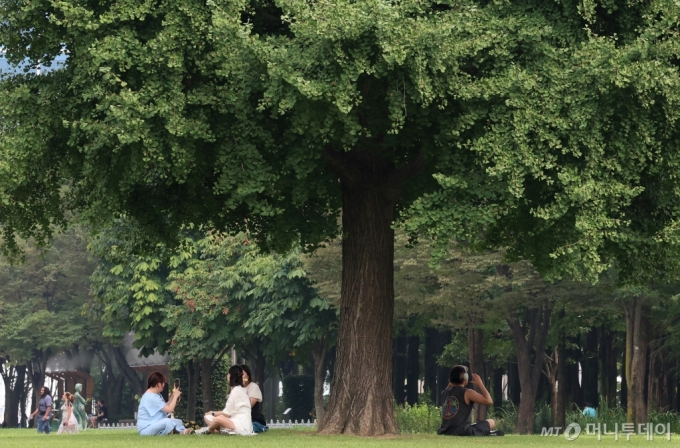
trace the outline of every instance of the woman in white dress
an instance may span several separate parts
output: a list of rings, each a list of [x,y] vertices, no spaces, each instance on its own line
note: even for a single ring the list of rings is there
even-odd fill
[[[62,416],[62,420],[58,430],[57,434],[76,434],[79,432],[78,423],[73,409],[73,405],[75,398],[71,393],[67,392],[63,396],[63,401],[64,403],[61,408]]]
[[[211,423],[207,432],[214,433],[218,432],[222,429],[226,429],[234,432],[239,435],[254,435],[251,416],[251,404],[245,388],[243,386],[242,370],[240,366],[232,366],[229,371],[227,378],[231,390],[227,400],[226,405],[223,411],[210,412],[206,414],[206,421]],[[197,431],[198,434],[202,433]]]

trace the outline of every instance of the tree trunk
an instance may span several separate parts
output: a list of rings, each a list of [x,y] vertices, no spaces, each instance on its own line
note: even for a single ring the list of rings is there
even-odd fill
[[[626,363],[627,403],[627,422],[632,423],[643,423],[647,421],[646,408],[646,403],[644,395],[645,383],[645,375],[647,360],[647,342],[645,329],[646,325],[643,324],[643,297],[635,296],[626,308]]]
[[[612,332],[602,327],[599,332],[600,334],[600,339],[601,385],[600,389],[608,408],[614,408],[616,404],[617,376],[616,353],[613,346],[614,338]]]
[[[545,299],[537,308],[525,312],[524,322],[520,322],[516,312],[512,311],[507,319],[509,325],[512,331],[518,362],[519,377],[522,395],[517,417],[517,431],[521,434],[533,434],[533,421],[535,402],[542,374],[546,341],[550,324],[550,318],[553,306]],[[532,353],[534,355],[532,363]]]
[[[621,356],[622,361],[621,366],[621,385],[620,396],[621,408],[628,410],[628,395],[627,397],[628,392],[627,379],[626,380],[627,374],[627,369],[628,363],[626,355],[626,350],[624,349]]]
[[[405,387],[407,367],[407,358],[406,354],[407,348],[407,338],[404,330],[401,330],[393,340],[393,344],[392,363],[393,367],[392,380],[392,385],[394,400],[399,404],[403,404],[406,400],[406,394]]]
[[[326,358],[329,350],[327,336],[324,336],[313,345],[311,352],[314,365],[314,403],[318,430],[322,430],[325,413],[325,406],[323,393],[324,389],[324,384],[326,376]]]
[[[518,407],[521,401],[521,388],[519,378],[518,364],[514,362],[510,362],[512,363],[508,363],[508,398],[510,402],[512,402],[515,407]]]
[[[205,358],[201,360],[201,380],[202,388],[201,392],[202,396],[202,403],[203,413],[215,410],[213,407],[212,386],[212,366],[213,360],[210,358]]]
[[[557,392],[555,396],[555,403],[554,407],[555,411],[554,426],[564,428],[566,427],[565,417],[567,393],[567,378],[566,359],[563,348],[566,341],[565,340],[564,335],[562,335],[562,346],[556,349],[557,363]]]
[[[3,380],[5,391],[5,402],[4,423],[5,427],[14,428],[18,427],[21,420],[20,415],[20,407],[21,399],[24,393],[26,374],[26,365],[21,365],[16,367],[10,367],[3,375]]]
[[[197,388],[198,372],[199,368],[196,362],[190,360],[186,368],[187,380],[187,389],[186,400],[186,412],[185,419],[191,421],[195,421],[196,401]]]
[[[468,336],[467,340],[468,344],[468,355],[471,373],[477,373],[485,382],[486,380],[485,367],[483,349],[483,345],[484,337],[483,330],[474,327],[474,323],[469,321],[468,326]],[[475,417],[475,421],[485,420],[487,417],[487,406],[484,405],[474,404]]]
[[[342,215],[343,237],[341,305],[335,372],[329,404],[321,433],[329,434],[351,434],[363,436],[377,436],[398,433],[393,411],[394,405],[389,379],[392,375],[392,332],[394,308],[393,274],[394,270],[394,232],[392,228],[400,188],[405,180],[419,168],[420,158],[401,169],[397,169],[388,162],[368,151],[357,150],[345,153],[338,153],[328,150],[326,156],[328,164],[339,175],[342,191]],[[362,378],[362,387],[356,387],[356,378]]]
[[[599,407],[598,376],[599,378],[598,339],[598,333],[597,328],[592,328],[585,336],[583,369],[582,374],[582,383],[585,401],[590,403],[591,406],[596,408]]]
[[[414,405],[418,403],[418,385],[420,374],[420,339],[418,335],[413,335],[408,338],[408,346],[407,379],[406,388],[408,405]]]
[[[145,383],[144,378],[140,378],[138,373],[128,365],[124,354],[121,347],[112,347],[112,351],[116,364],[120,371],[127,381],[134,394],[135,394],[141,397],[145,392],[147,388]]]
[[[447,388],[449,380],[450,367],[444,366],[438,366],[437,373],[437,385],[436,402],[437,406],[442,406],[442,392]],[[452,332],[449,330],[439,331],[439,347],[438,351],[440,355],[444,350],[447,345],[451,343],[452,339]]]
[[[493,370],[493,389],[494,411],[497,412],[503,410],[503,380],[504,368],[497,368]]]
[[[436,403],[437,387],[437,361],[439,341],[439,332],[433,328],[425,328],[424,355],[424,389],[432,403]]]

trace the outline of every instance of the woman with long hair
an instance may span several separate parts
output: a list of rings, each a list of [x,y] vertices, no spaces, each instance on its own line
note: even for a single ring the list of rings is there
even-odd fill
[[[62,415],[62,420],[58,430],[57,434],[76,434],[79,432],[78,423],[74,411],[73,406],[75,399],[73,394],[66,392],[63,396],[63,404],[61,408]]]
[[[249,435],[254,434],[251,415],[251,404],[245,388],[243,386],[243,371],[240,366],[234,365],[229,370],[227,377],[230,388],[230,392],[224,410],[206,413],[205,419],[210,425],[202,430],[196,431],[196,434],[217,433],[222,429],[241,435]]]
[[[253,425],[253,429],[255,433],[265,432],[269,429],[266,425],[266,420],[262,410],[262,404],[263,396],[258,384],[252,381],[252,374],[248,365],[244,364],[241,367],[243,371],[243,385],[245,388],[251,404],[251,416]]]

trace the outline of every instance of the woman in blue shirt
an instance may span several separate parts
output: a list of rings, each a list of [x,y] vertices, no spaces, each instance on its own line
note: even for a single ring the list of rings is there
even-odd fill
[[[148,388],[142,397],[139,406],[137,418],[137,425],[138,433],[143,436],[158,435],[167,435],[173,433],[189,434],[193,430],[185,428],[181,420],[168,418],[168,414],[174,411],[178,399],[182,392],[176,388],[167,403],[161,395],[166,382],[165,376],[159,372],[154,372],[149,376],[147,384]]]

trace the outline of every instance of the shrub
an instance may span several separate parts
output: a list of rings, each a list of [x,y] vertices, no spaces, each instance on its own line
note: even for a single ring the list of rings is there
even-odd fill
[[[437,429],[440,425],[441,421],[441,412],[440,408],[428,403],[412,405],[395,405],[395,419],[400,432],[404,434],[436,433]]]

